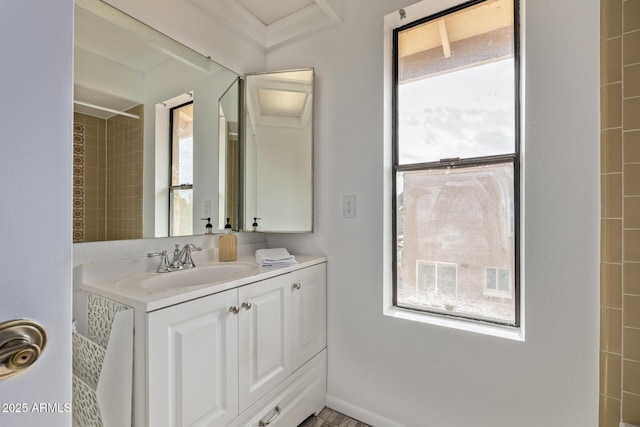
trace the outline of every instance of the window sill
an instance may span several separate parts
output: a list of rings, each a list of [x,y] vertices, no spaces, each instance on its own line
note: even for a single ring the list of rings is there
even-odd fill
[[[524,341],[524,330],[522,326],[518,328],[475,322],[457,318],[453,318],[432,314],[413,311],[396,307],[389,307],[384,312],[385,316],[422,323],[440,326],[470,332],[518,341]]]

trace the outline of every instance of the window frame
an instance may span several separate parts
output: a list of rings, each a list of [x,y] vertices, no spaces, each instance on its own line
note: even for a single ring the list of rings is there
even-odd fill
[[[189,105],[195,104],[192,98],[191,100],[174,106],[169,108],[169,171],[168,176],[169,180],[168,184],[168,225],[167,223],[169,237],[174,237],[173,230],[174,217],[173,212],[174,212],[173,205],[174,192],[177,190],[191,190],[193,196],[193,183],[173,185],[173,172],[174,158],[173,154],[174,144],[178,142],[174,140],[174,111]]]
[[[392,246],[391,250],[392,272],[392,292],[391,303],[394,308],[430,315],[459,319],[486,324],[504,326],[511,328],[520,328],[522,323],[521,314],[522,310],[521,287],[521,232],[520,228],[521,182],[521,108],[522,94],[521,89],[520,24],[520,0],[513,0],[513,36],[514,50],[513,55],[514,77],[514,153],[470,158],[450,158],[437,161],[402,165],[399,164],[398,81],[399,74],[398,59],[398,36],[400,32],[486,2],[488,0],[470,0],[392,29],[391,52],[391,115],[392,119],[391,136],[391,210]],[[514,270],[513,293],[514,303],[514,322],[510,323],[459,314],[454,314],[402,305],[398,305],[398,254],[397,181],[398,173],[403,172],[452,168],[467,168],[477,166],[490,165],[500,163],[513,163],[513,182]],[[486,277],[482,286],[486,292]]]

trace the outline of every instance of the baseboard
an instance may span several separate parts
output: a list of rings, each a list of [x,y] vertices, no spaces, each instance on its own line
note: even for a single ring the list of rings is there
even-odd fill
[[[364,409],[338,398],[328,395],[327,396],[327,407],[331,408],[348,416],[375,427],[407,427],[402,424],[396,422]]]

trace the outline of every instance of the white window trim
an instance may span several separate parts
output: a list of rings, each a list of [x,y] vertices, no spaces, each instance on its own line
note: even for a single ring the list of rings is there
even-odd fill
[[[383,139],[384,144],[383,165],[383,242],[383,315],[402,321],[409,321],[448,328],[518,341],[525,341],[526,301],[525,294],[525,199],[525,141],[524,134],[525,126],[520,127],[521,146],[520,151],[520,248],[520,327],[510,327],[438,315],[433,313],[419,312],[393,306],[393,274],[392,263],[393,258],[392,203],[392,148],[392,92],[393,88],[392,69],[392,34],[394,29],[416,20],[465,2],[458,0],[424,0],[404,8],[406,18],[401,20],[399,10],[384,16],[383,57]],[[524,8],[521,5],[520,28],[520,58],[521,68],[520,79],[525,80],[525,21],[523,12]],[[525,84],[520,84],[520,119],[525,117]]]

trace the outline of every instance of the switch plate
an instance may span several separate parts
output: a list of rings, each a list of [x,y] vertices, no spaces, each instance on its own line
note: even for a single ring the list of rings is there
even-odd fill
[[[356,218],[356,195],[343,195],[343,218],[347,219],[351,219]]]

